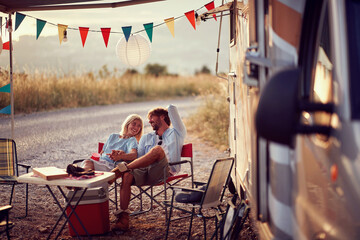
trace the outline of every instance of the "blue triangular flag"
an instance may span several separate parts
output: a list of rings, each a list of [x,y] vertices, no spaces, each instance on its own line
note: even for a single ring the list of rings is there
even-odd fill
[[[147,34],[149,38],[150,42],[152,42],[153,28],[153,23],[146,23],[148,24],[143,24]]]
[[[127,27],[122,27],[122,29],[126,39],[127,42],[130,36],[131,32],[131,30],[132,26],[125,26]]]
[[[37,20],[37,30],[36,39],[39,39],[37,38],[41,35],[40,34],[44,27],[46,23],[47,22],[39,19],[35,19]]]
[[[5,114],[11,114],[11,105],[8,105],[8,106],[0,110],[0,113]]]
[[[15,32],[20,25],[25,17],[26,16],[20,13],[16,12],[15,27]]]
[[[5,92],[10,93],[11,89],[10,91],[10,84],[8,84],[0,88],[0,92]]]

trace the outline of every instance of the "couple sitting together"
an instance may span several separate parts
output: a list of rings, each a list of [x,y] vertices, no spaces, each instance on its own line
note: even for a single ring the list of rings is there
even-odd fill
[[[129,227],[129,205],[131,194],[131,185],[135,185],[140,186],[154,184],[164,179],[164,168],[168,176],[175,174],[180,171],[180,165],[169,166],[168,162],[173,162],[180,161],[181,152],[186,134],[186,129],[175,106],[171,105],[167,109],[163,108],[157,108],[150,110],[147,116],[150,124],[154,131],[142,136],[143,130],[143,123],[142,119],[139,115],[133,114],[127,117],[122,126],[121,134],[114,134],[110,135],[101,152],[101,156],[99,161],[95,161],[90,159],[83,161],[81,166],[86,170],[111,171],[115,173],[116,177],[112,182],[117,178],[122,177],[120,192],[120,209],[116,223],[112,225],[111,230],[121,230],[126,231]],[[169,127],[172,123],[172,128]]]

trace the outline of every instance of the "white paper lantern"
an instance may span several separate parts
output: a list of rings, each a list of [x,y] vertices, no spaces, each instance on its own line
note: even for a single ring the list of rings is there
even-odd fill
[[[151,50],[150,42],[147,39],[140,35],[131,35],[128,40],[127,42],[125,38],[126,37],[124,37],[118,41],[116,48],[116,53],[117,55],[123,63],[129,66],[134,67],[141,65],[143,63],[149,58]]]
[[[1,36],[0,39],[0,55],[3,49],[3,44]]]

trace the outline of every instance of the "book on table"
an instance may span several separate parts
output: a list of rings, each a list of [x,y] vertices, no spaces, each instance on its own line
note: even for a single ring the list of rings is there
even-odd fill
[[[49,180],[60,179],[68,176],[68,173],[63,169],[62,169],[55,167],[42,167],[38,168],[33,168],[33,173],[41,177],[46,180]]]

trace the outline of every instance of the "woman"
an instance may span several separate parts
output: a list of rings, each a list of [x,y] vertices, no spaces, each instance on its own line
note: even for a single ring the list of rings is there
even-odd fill
[[[100,153],[100,157],[99,161],[91,160],[93,159],[84,160],[80,166],[86,170],[108,171],[107,172],[112,170],[118,161],[124,161],[129,162],[137,158],[137,151],[138,143],[143,133],[143,120],[139,115],[135,114],[130,114],[125,120],[122,125],[122,130],[120,134],[115,133],[110,135],[107,141],[103,147],[103,149]],[[112,160],[109,156],[115,154],[120,156],[116,161]]]

